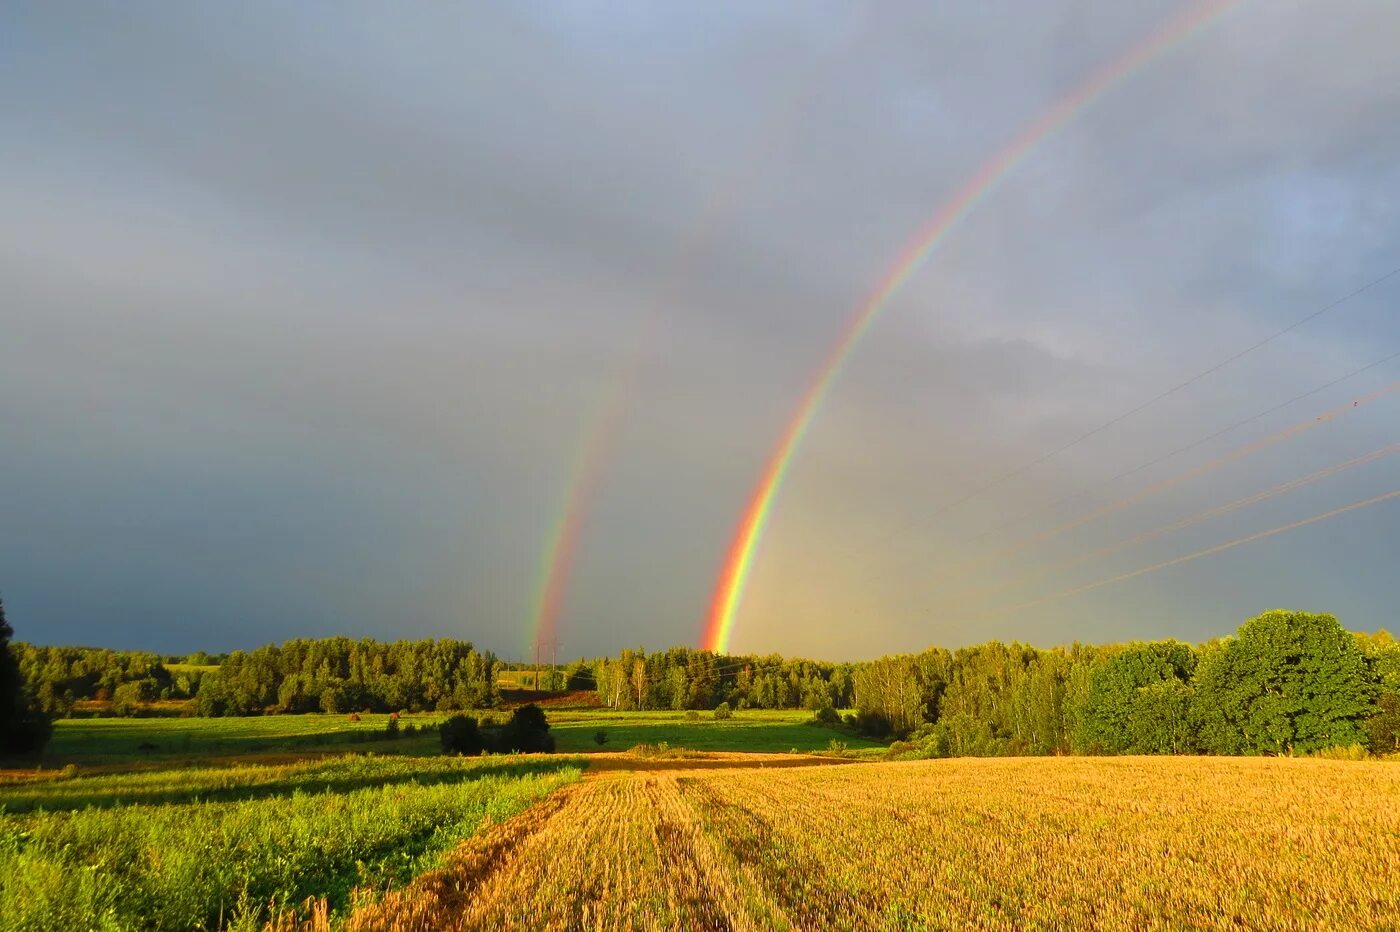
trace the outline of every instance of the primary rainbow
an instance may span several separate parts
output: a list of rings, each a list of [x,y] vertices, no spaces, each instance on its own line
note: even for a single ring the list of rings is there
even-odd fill
[[[655,309],[647,317],[637,341],[626,358],[618,364],[611,381],[600,396],[597,407],[584,422],[578,449],[557,513],[546,537],[534,577],[536,581],[527,654],[533,646],[555,642],[561,613],[580,540],[629,409],[638,391],[644,358],[662,324]],[[713,191],[669,258],[669,289],[677,288],[690,277],[693,263],[708,249],[723,220],[742,204],[742,192],[781,154],[805,111],[821,61],[799,74],[785,90],[773,116],[764,122],[769,131],[760,136],[747,154]],[[664,291],[656,297],[658,307],[669,305],[672,296]]]
[[[1108,90],[1236,5],[1241,0],[1209,0],[1196,4],[1164,24],[1049,107],[983,165],[934,216],[904,250],[872,292],[852,314],[808,386],[766,464],[727,553],[706,623],[702,648],[725,653],[755,556],[773,507],[796,452],[848,357],[891,299],[941,242],[994,188],[1044,140],[1088,108]]]

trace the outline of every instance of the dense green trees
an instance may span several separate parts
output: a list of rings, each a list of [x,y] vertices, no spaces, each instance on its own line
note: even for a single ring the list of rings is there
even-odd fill
[[[684,647],[648,654],[642,650],[625,649],[615,658],[601,658],[591,662],[592,680],[601,704],[621,710],[654,709],[713,709],[721,702],[728,702],[732,708],[797,708],[850,707],[852,694],[852,665],[770,657],[735,656],[721,657],[713,653]],[[583,681],[582,671],[572,667],[571,682]]]
[[[23,674],[19,663],[11,652],[11,641],[13,630],[6,619],[3,602],[0,600],[0,754],[23,753],[38,750],[46,744],[51,734],[51,723],[46,713],[40,709]]]
[[[1128,645],[1110,656],[1092,670],[1082,712],[1078,718],[1074,741],[1076,747],[1097,752],[1154,754],[1187,752],[1194,749],[1189,714],[1191,691],[1189,682],[1196,665],[1195,651],[1188,645],[1173,641]]]
[[[379,642],[368,639],[331,638],[314,640],[300,639],[227,655],[217,665],[169,664],[156,654],[83,648],[18,645],[20,665],[45,711],[53,715],[67,715],[80,700],[110,701],[113,714],[132,714],[157,699],[195,699],[198,713],[207,716],[260,714],[266,712],[326,712],[469,709],[495,706],[498,700],[495,656],[477,651],[470,643],[452,640]],[[203,654],[188,660],[219,660]]]
[[[331,638],[315,640],[294,640],[246,652],[236,651],[228,655],[215,674],[204,676],[197,696],[201,715],[247,715],[264,711],[311,712],[455,710],[489,707],[498,703],[495,657],[477,651],[470,643],[446,639],[384,643],[368,639]]]
[[[1216,753],[1278,753],[1290,750],[1309,751],[1331,746],[1361,744],[1366,740],[1364,720],[1374,709],[1375,687],[1355,638],[1343,629],[1334,616],[1273,610],[1243,624],[1235,638],[1204,651],[1196,681],[1195,706],[1202,749]]]
[[[1347,633],[1333,616],[1275,610],[1244,623],[1236,636],[1195,648],[1173,641],[1092,647],[1081,645],[1042,651],[1024,645],[993,642],[950,653],[938,650],[861,665],[856,669],[858,725],[877,735],[884,730],[911,734],[911,743],[899,747],[910,753],[936,756],[1068,753],[1187,753],[1254,754],[1303,753],[1335,746],[1368,745],[1380,753],[1400,749],[1400,649],[1388,635],[1357,636]],[[922,724],[910,727],[915,692],[923,696]]]
[[[857,709],[850,724],[874,736],[908,737],[910,753],[957,755],[1104,753],[1289,753],[1359,743],[1379,752],[1400,752],[1400,646],[1389,634],[1349,635],[1332,616],[1276,611],[1246,622],[1235,636],[1196,647],[1173,641],[1097,646],[1076,644],[1050,649],[996,642],[846,664],[767,656],[724,656],[684,647],[654,653],[628,648],[615,657],[574,661],[560,671],[559,686],[593,689],[602,705],[622,710],[808,708],[823,722],[839,721],[835,709]],[[60,715],[81,699],[109,700],[114,713],[134,713],[153,700],[194,698],[200,714],[480,709],[497,705],[498,660],[465,642],[448,640],[382,642],[332,638],[292,641],[219,657],[166,658],[138,652],[12,645],[41,708]]]

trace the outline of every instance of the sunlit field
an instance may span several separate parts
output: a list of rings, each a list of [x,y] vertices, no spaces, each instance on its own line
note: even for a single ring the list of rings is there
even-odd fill
[[[433,867],[439,853],[459,843],[485,821],[502,821],[580,775],[579,761],[567,758],[384,758],[360,756],[277,767],[252,766],[173,770],[29,782],[0,788],[0,928],[19,930],[252,928],[311,897],[323,898],[331,916],[346,907],[352,890],[379,891]]]
[[[797,710],[750,710],[734,712],[732,719],[716,720],[711,712],[692,713],[690,718],[684,712],[619,712],[600,710],[551,712],[549,717],[559,752],[585,752],[603,750],[628,750],[636,745],[666,743],[673,747],[702,751],[768,752],[809,752],[827,750],[834,740],[853,750],[883,747],[877,743],[844,731],[812,724],[812,712]],[[603,746],[596,743],[595,736],[600,730],[607,736]]]
[[[443,712],[400,715],[401,736],[388,741],[384,737],[389,715],[364,714],[356,721],[345,715],[314,714],[231,718],[123,718],[59,720],[41,764],[54,769],[69,763],[104,769],[167,766],[213,758],[281,761],[354,751],[416,756],[438,751],[437,733],[431,730],[446,717]],[[652,712],[617,712],[601,709],[548,712],[558,752],[578,753],[624,751],[644,742],[700,751],[808,752],[828,749],[834,740],[853,750],[882,746],[840,730],[811,724],[812,713],[798,710],[743,710],[727,720],[716,720],[712,713]],[[503,714],[489,710],[472,714],[489,717]],[[595,739],[600,730],[607,736],[601,745]],[[410,726],[423,732],[409,735]]]
[[[401,929],[521,927],[574,928],[1324,928],[1395,928],[1400,922],[1400,766],[1385,763],[1279,759],[1161,758],[971,759],[782,770],[690,771],[610,776],[565,788],[511,822],[495,827],[451,854],[449,865],[351,918],[352,929]]]

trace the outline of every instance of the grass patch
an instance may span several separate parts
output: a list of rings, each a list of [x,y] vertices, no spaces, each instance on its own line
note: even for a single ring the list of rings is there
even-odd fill
[[[29,930],[255,928],[275,911],[314,896],[327,898],[333,910],[344,909],[355,887],[388,888],[432,866],[438,854],[472,833],[487,819],[502,821],[580,774],[579,762],[562,759],[351,758],[315,766],[302,765],[128,775],[46,782],[6,791],[6,800],[35,811],[0,816],[0,916],[5,927]],[[189,783],[183,792],[230,800],[148,804],[180,791],[181,782]],[[144,800],[141,804],[114,806],[128,800]]]
[[[620,712],[609,710],[553,711],[548,716],[559,752],[625,751],[642,744],[655,745],[662,743],[695,751],[784,753],[794,750],[801,752],[826,751],[833,740],[842,741],[852,751],[885,747],[880,743],[868,740],[839,729],[811,723],[812,712],[799,710],[738,710],[730,720],[716,720],[706,714],[697,719],[687,719],[684,712]],[[607,742],[599,747],[594,736],[600,730],[607,734]]]
[[[296,753],[306,751],[342,752],[352,749],[371,750],[378,754],[425,755],[439,749],[436,732],[381,741],[389,716],[382,714],[362,714],[357,722],[344,715],[314,714],[218,718],[129,718],[71,719],[56,721],[54,735],[41,760],[46,767],[70,763],[94,767],[135,762],[169,762],[214,757],[232,757],[263,753]],[[400,728],[434,726],[446,717],[442,712],[400,716]]]

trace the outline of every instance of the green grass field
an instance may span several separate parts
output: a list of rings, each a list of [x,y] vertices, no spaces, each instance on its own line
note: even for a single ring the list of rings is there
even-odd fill
[[[47,769],[74,763],[80,767],[169,766],[212,758],[271,756],[309,757],[350,752],[372,752],[378,755],[424,755],[436,753],[439,741],[435,732],[381,741],[388,715],[364,715],[356,722],[344,715],[312,714],[237,718],[125,718],[60,720],[41,762]],[[625,751],[638,744],[666,742],[673,747],[704,751],[775,752],[825,750],[834,739],[854,750],[881,746],[841,730],[808,724],[812,714],[802,711],[743,710],[729,720],[717,721],[706,711],[693,721],[680,712],[619,712],[602,709],[547,711],[559,753]],[[400,727],[434,725],[445,717],[442,712],[400,716]],[[607,743],[599,747],[593,737],[600,730],[607,733]],[[500,717],[505,713],[489,711],[477,714]]]
[[[581,760],[560,757],[465,759],[356,756],[322,763],[166,771],[39,781],[0,788],[0,928],[61,932],[76,929],[257,929],[273,912],[300,904],[309,896],[327,897],[332,910],[344,910],[355,888],[385,890],[435,865],[437,856],[477,830],[484,820],[501,821],[580,775]]]
[[[671,747],[703,751],[738,752],[809,752],[825,750],[833,740],[843,742],[852,750],[883,746],[841,730],[809,724],[813,713],[797,710],[747,710],[736,712],[729,720],[715,720],[712,713],[701,712],[698,719],[688,720],[683,712],[619,712],[608,710],[565,711],[549,713],[551,727],[559,752],[624,751],[638,744],[667,742]],[[607,743],[601,746],[595,744],[594,735],[601,730],[607,734]]]
[[[385,754],[428,754],[438,751],[438,738],[433,732],[389,741],[375,740],[385,732],[388,715],[363,715],[357,722],[344,715],[315,714],[229,718],[133,718],[71,719],[56,721],[54,735],[42,758],[45,767],[74,763],[84,767],[146,762],[167,763],[180,760],[265,754],[336,753],[359,750]],[[443,714],[401,715],[400,726],[436,724],[444,718]]]

